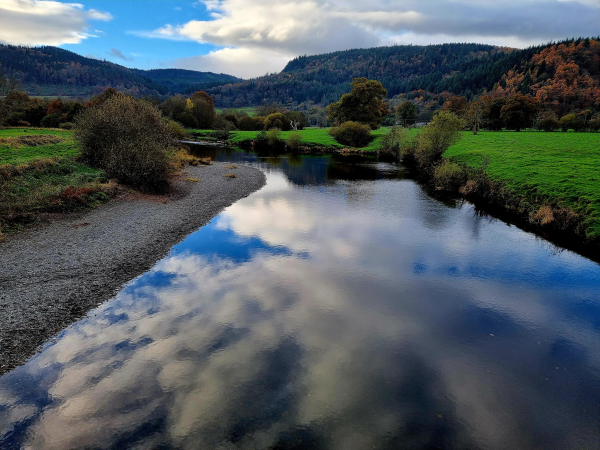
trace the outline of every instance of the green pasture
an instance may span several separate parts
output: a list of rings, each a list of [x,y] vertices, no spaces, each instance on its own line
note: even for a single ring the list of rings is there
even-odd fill
[[[588,230],[590,237],[600,237],[600,133],[522,132],[483,132],[477,135],[465,131],[460,142],[450,148],[444,156],[458,162],[477,167],[488,161],[487,173],[490,178],[504,183],[518,194],[530,199],[537,199],[540,204],[546,201],[557,202],[589,217]]]
[[[55,135],[63,137],[64,141],[58,144],[46,145],[35,147],[26,147],[16,148],[1,142],[0,143],[0,165],[5,164],[22,164],[35,159],[63,157],[73,157],[78,155],[79,151],[70,131],[38,129],[11,128],[13,129],[0,129],[0,138],[5,138],[16,137],[24,135]]]
[[[216,113],[220,113],[226,109],[232,109],[240,112],[244,112],[253,118],[256,114],[255,107],[241,107],[239,108],[215,108]]]

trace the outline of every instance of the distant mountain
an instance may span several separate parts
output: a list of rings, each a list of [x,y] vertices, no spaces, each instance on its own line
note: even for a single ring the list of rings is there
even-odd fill
[[[182,93],[192,93],[196,91],[226,84],[231,84],[243,81],[242,79],[226,74],[217,74],[210,72],[203,72],[181,69],[158,69],[144,70],[132,69],[133,72],[169,88],[169,92]]]
[[[28,93],[34,95],[57,96],[86,96],[98,93],[110,86],[137,96],[152,95],[163,95],[179,93],[188,93],[198,89],[204,89],[222,84],[237,82],[241,79],[227,75],[176,69],[144,70],[131,69],[109,62],[85,57],[57,47],[23,47],[0,45],[0,64],[5,76],[12,76],[18,79]]]
[[[444,44],[428,46],[397,46],[350,50],[314,56],[302,56],[290,61],[281,73],[245,81],[233,86],[227,85],[209,90],[217,104],[223,106],[254,105],[269,102],[288,104],[308,100],[325,105],[338,100],[343,93],[349,92],[352,78],[365,77],[381,81],[388,90],[389,97],[419,89],[432,92],[450,90],[460,93],[472,93],[500,79],[506,67],[511,67],[520,57],[520,52],[513,49],[477,44]]]
[[[365,77],[381,81],[388,90],[388,97],[417,91],[422,91],[437,94],[445,92],[470,98],[483,92],[506,88],[507,82],[515,84],[514,74],[522,74],[524,81],[516,88],[521,92],[535,95],[538,91],[535,81],[548,82],[531,78],[532,74],[526,75],[535,65],[533,58],[555,45],[551,44],[523,49],[516,49],[476,44],[445,44],[426,46],[398,46],[351,50],[313,56],[302,56],[290,61],[281,73],[258,78],[231,85],[225,85],[208,90],[220,107],[232,107],[276,103],[287,105],[309,101],[326,105],[339,99],[342,94],[350,91],[350,82],[357,77]],[[568,40],[554,46],[583,48],[574,56],[565,56],[566,60],[578,58],[582,73],[591,73],[592,81],[598,74],[597,54],[594,49],[597,41],[592,40],[590,51],[590,39]]]

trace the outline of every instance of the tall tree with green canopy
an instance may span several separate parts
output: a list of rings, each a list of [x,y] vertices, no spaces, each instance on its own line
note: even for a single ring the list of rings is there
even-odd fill
[[[351,84],[352,90],[349,94],[344,94],[338,102],[330,104],[328,108],[329,120],[340,123],[351,121],[368,125],[373,129],[377,129],[380,127],[383,117],[388,111],[384,101],[387,96],[387,91],[380,82],[363,78],[355,78]]]
[[[406,126],[406,121],[414,120],[417,117],[418,109],[416,105],[410,101],[406,100],[397,107],[396,112],[396,118],[401,121],[402,125]]]

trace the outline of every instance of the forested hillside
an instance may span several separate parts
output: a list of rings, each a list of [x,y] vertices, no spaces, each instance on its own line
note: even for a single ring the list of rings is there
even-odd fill
[[[507,71],[524,58],[532,56],[535,50],[524,51],[478,44],[445,44],[428,46],[398,46],[351,50],[315,56],[302,56],[291,61],[281,73],[246,81],[233,86],[226,85],[210,90],[218,105],[232,107],[273,102],[285,104],[296,102],[300,103],[308,100],[325,105],[338,100],[342,94],[348,92],[353,78],[364,77],[382,82],[387,89],[390,97],[415,90],[434,92],[450,91],[456,94],[471,96],[484,88],[491,89]]]
[[[505,73],[492,95],[499,96],[518,92],[535,95],[541,104],[552,109],[560,116],[571,111],[576,111],[590,109],[600,110],[600,39],[582,39],[549,46],[536,53],[532,58]]]
[[[146,71],[127,68],[110,62],[85,57],[63,49],[54,47],[38,47],[34,48],[0,45],[0,65],[5,77],[15,77],[21,84],[24,90],[33,95],[57,96],[87,96],[97,94],[109,87],[137,96],[150,95],[163,95],[177,93],[188,93],[201,88],[206,88],[220,84],[235,82],[239,80],[233,76],[176,69]]]
[[[598,39],[579,39],[525,49],[514,49],[475,44],[449,44],[426,46],[397,46],[343,51],[323,55],[298,57],[290,62],[281,73],[250,80],[234,85],[225,85],[208,90],[217,105],[227,107],[276,103],[287,105],[309,101],[326,105],[338,100],[342,94],[349,92],[351,79],[361,77],[378,80],[387,88],[389,97],[418,91],[434,94],[446,93],[471,99],[482,92],[504,91],[538,95],[542,104],[546,101],[567,104],[565,109],[591,103],[582,99],[595,96],[598,77]],[[591,90],[581,91],[584,86]],[[574,101],[575,96],[582,101]]]

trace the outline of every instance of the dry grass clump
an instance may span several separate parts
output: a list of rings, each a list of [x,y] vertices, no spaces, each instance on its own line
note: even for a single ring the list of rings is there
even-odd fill
[[[16,166],[10,164],[0,165],[0,181],[7,181],[16,176],[23,175],[32,172],[45,172],[51,167],[59,165],[58,159],[54,158],[43,158],[31,161],[25,164],[21,164]]]
[[[553,212],[553,208],[549,205],[543,205],[536,213],[533,218],[534,222],[538,223],[542,225],[547,225],[551,223],[555,220]]]
[[[199,158],[192,155],[190,161],[189,159],[189,164],[193,166],[203,166],[212,165],[212,161],[210,157],[203,158]]]
[[[236,169],[238,168],[237,165],[231,164],[233,165],[225,166],[225,168],[230,169]]]
[[[195,183],[200,182],[200,179],[196,177],[188,177],[187,179],[186,177],[186,181],[190,182],[194,182]]]
[[[231,173],[223,175],[223,177],[228,178],[237,178],[235,173]]]
[[[11,148],[36,147],[47,145],[52,145],[60,143],[64,141],[63,137],[52,135],[23,135],[23,136],[0,138],[0,144],[3,144]]]

